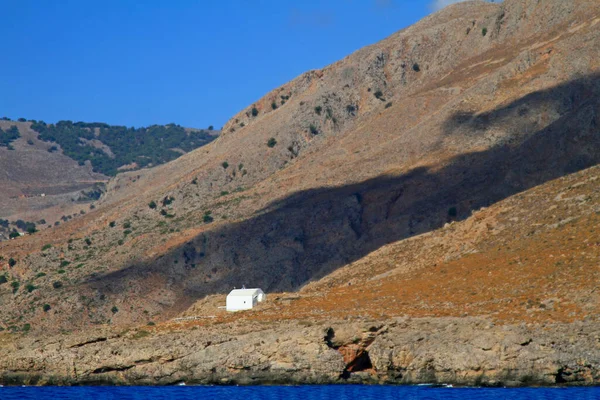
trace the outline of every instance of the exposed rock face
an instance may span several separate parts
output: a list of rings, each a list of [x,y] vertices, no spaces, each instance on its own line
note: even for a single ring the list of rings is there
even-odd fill
[[[5,384],[72,384],[95,383],[130,384],[172,384],[180,382],[210,384],[311,383],[449,383],[461,385],[588,385],[600,383],[600,326],[596,323],[561,324],[541,326],[496,326],[487,320],[473,318],[401,319],[383,321],[322,323],[310,326],[290,322],[269,327],[256,324],[166,333],[130,332],[118,335],[112,334],[81,335],[56,338],[43,342],[25,339],[1,350],[0,381]]]

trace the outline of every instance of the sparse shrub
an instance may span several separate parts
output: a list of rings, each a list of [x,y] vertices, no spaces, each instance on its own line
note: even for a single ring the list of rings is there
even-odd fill
[[[48,249],[52,248],[52,245],[51,244],[47,244],[42,247],[42,251],[48,250]]]
[[[48,312],[51,308],[52,307],[48,304],[44,304],[42,308],[44,312]]]
[[[309,127],[310,133],[314,135],[317,135],[319,132],[316,126],[312,124]]]
[[[164,196],[166,197],[162,200],[162,204],[164,208],[165,207],[171,204],[176,199],[172,196]]]
[[[148,205],[150,209],[156,209],[157,207],[157,205],[155,201],[151,201]]]
[[[63,269],[60,269],[56,272],[59,274],[63,274],[67,272]]]
[[[240,170],[240,172],[243,168],[244,166],[241,162],[238,166],[238,170]]]
[[[354,114],[355,110],[356,112],[356,107],[353,105],[351,104],[346,106],[346,111],[350,114]]]
[[[388,102],[385,106],[386,109],[391,107],[392,106],[392,102]]]
[[[268,140],[267,145],[268,147],[273,148],[277,143],[276,139],[272,137]]]
[[[20,286],[20,283],[18,281],[14,281],[10,283],[12,284],[11,285],[13,294],[17,292]]]
[[[150,321],[146,324],[149,326],[155,326],[156,324],[152,321]]]
[[[315,112],[319,115],[321,115],[322,109],[322,107],[320,106],[316,106],[314,109]]]
[[[36,278],[40,278],[46,276],[46,273],[42,272],[40,272],[36,274]]]
[[[132,233],[132,231],[130,230],[126,230],[123,232],[124,236],[126,236]]]
[[[197,185],[198,183],[198,179],[196,178],[194,178],[191,183],[194,185]]]
[[[27,323],[23,325],[22,330],[24,332],[29,332],[31,328],[31,324],[29,323]]]
[[[63,268],[71,264],[70,263],[70,262],[66,260],[62,260],[64,261],[61,261],[60,266],[60,268]]]
[[[453,206],[448,209],[448,216],[452,218],[456,218],[458,214],[457,209],[457,208]]]
[[[131,227],[131,223],[128,221],[127,221],[123,224],[123,228],[126,229],[132,228]]]
[[[420,67],[418,63],[414,63],[412,68],[414,68],[412,69],[416,72],[420,72]]]
[[[229,192],[227,191],[221,191],[220,194],[221,196],[225,196],[229,194]]]
[[[17,263],[17,262],[14,258],[10,257],[12,258],[9,258],[8,263],[9,267],[14,267]]]
[[[486,37],[484,36],[486,36],[488,31],[486,27],[485,26],[482,30],[482,36]]]
[[[121,239],[117,241],[118,245],[123,245],[124,243],[125,242]]]
[[[115,314],[120,310],[115,306],[114,305],[111,309],[111,311],[114,315]]]
[[[86,245],[90,246],[92,243],[91,239],[87,238],[84,239],[86,240],[84,240],[86,244]]]
[[[167,215],[167,211],[165,209],[161,209],[160,214],[160,215],[165,216]]]
[[[258,114],[259,113],[257,108],[255,107],[254,106],[251,110],[251,115],[254,117],[256,117]]]
[[[37,287],[30,283],[28,283],[25,287],[26,291],[30,293],[36,289],[37,289]]]
[[[374,96],[378,99],[381,100],[383,96],[383,92],[380,90],[378,90],[374,92]]]
[[[32,145],[35,143],[30,139],[28,139],[27,142],[28,145]]]

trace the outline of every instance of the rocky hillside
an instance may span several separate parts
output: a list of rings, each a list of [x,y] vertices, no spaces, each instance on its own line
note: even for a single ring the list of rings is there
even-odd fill
[[[522,332],[519,323],[530,322],[529,330],[552,323],[542,341],[544,349],[566,340],[569,325],[586,320],[585,334],[594,340],[597,295],[593,286],[599,252],[592,235],[598,228],[597,164],[600,160],[599,4],[592,0],[561,1],[507,0],[502,3],[464,2],[447,8],[324,69],[308,72],[250,105],[227,123],[220,138],[160,167],[119,174],[107,183],[107,193],[88,214],[48,231],[0,244],[6,284],[0,284],[0,321],[8,332],[5,343],[23,347],[19,333],[72,333],[95,326],[121,338],[120,328],[159,323],[158,327],[144,329],[143,337],[166,331],[178,343],[174,332],[207,325],[206,321],[173,326],[168,320],[182,313],[229,326],[253,322],[278,330],[281,318],[304,324],[360,317],[381,323],[406,316],[421,318],[477,318]],[[255,314],[220,315],[217,308],[231,286],[262,286],[273,300]],[[575,367],[579,350],[564,345],[551,354],[547,374],[535,381],[560,380],[595,381],[596,369]],[[390,362],[369,360],[376,372],[406,369],[415,353],[398,349]],[[131,378],[140,368],[130,360],[117,365],[100,365],[90,370]],[[437,363],[426,358],[416,369],[435,372],[405,382],[430,381],[455,364]],[[471,378],[482,368],[503,373],[519,366],[508,363],[463,366]],[[362,354],[372,343],[358,335],[354,355]],[[312,365],[281,356],[288,370]],[[13,347],[14,360],[39,366],[42,359],[29,355],[20,360]],[[152,368],[169,360],[162,355],[143,358]],[[493,356],[504,357],[505,342],[496,341]],[[426,346],[424,355],[439,351]],[[599,360],[591,348],[588,359]],[[181,368],[197,365],[188,359]]]

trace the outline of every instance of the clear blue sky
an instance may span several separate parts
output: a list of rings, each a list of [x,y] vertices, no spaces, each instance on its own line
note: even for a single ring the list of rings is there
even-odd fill
[[[308,70],[321,68],[366,45],[374,43],[426,16],[433,9],[429,0],[172,0],[1,0],[0,34],[3,54],[0,64],[0,116],[18,117],[55,122],[62,119],[103,122],[132,126],[172,122],[191,127],[222,126],[231,116],[271,90]]]

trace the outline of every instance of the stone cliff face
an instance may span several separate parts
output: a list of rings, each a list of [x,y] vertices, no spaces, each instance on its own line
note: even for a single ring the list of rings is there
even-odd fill
[[[597,323],[551,324],[544,326],[498,326],[488,320],[475,318],[399,319],[383,321],[342,321],[314,324],[283,323],[276,326],[253,324],[164,333],[141,330],[109,335],[101,333],[59,337],[44,341],[28,340],[3,348],[0,353],[0,381],[4,384],[88,384],[99,383],[122,384],[254,384],[277,383],[295,384],[342,383],[382,383],[405,384],[429,383],[488,386],[559,385],[582,385],[597,384],[600,380],[600,350],[598,343],[600,328]]]

